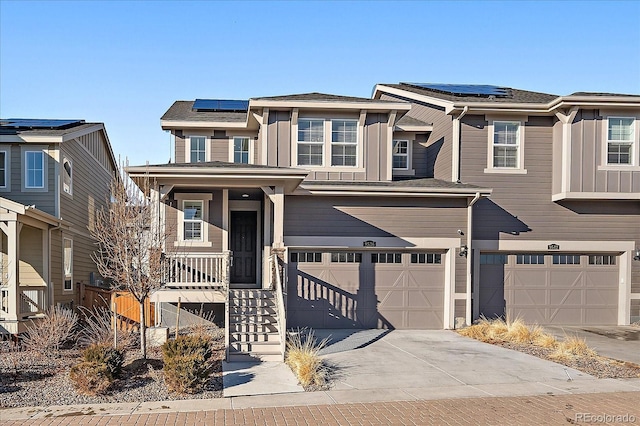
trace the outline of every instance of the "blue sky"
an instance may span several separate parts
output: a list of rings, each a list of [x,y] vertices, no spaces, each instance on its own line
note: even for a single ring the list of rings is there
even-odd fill
[[[246,98],[314,91],[368,97],[376,83],[421,82],[494,84],[562,95],[578,91],[640,93],[640,2],[304,2],[172,2],[12,1],[0,0],[0,117],[5,118],[76,118],[105,122],[115,153],[135,164],[168,162],[170,154],[169,135],[160,129],[160,117],[174,101],[201,98]]]

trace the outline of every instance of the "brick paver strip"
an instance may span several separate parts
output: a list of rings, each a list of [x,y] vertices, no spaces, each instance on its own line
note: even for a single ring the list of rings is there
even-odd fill
[[[543,425],[592,424],[625,424],[640,425],[640,392],[623,392],[619,393],[530,396],[518,397],[469,398],[457,399],[382,402],[286,407],[234,409],[181,413],[168,413],[107,416],[68,416],[4,422],[0,422],[4,426],[20,426],[89,425],[172,426],[185,425],[287,425],[429,425]]]

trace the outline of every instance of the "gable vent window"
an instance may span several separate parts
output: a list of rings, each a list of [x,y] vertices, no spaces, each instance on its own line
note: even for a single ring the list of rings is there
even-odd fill
[[[70,160],[64,157],[63,164],[63,168],[62,172],[63,178],[63,191],[68,194],[72,196],[72,164]]]

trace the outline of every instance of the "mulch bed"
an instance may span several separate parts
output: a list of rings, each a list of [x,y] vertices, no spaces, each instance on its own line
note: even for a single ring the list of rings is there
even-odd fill
[[[69,379],[69,369],[80,361],[81,349],[63,349],[57,357],[46,357],[34,351],[12,351],[8,342],[0,342],[0,408],[84,404],[97,403],[137,402],[188,399],[206,399],[222,397],[222,361],[225,355],[223,338],[214,341],[213,372],[205,390],[197,394],[181,395],[169,392],[164,382],[162,370],[163,362],[160,348],[149,348],[147,352],[147,362],[143,362],[139,349],[133,349],[126,352],[123,370],[120,378],[114,382],[106,395],[90,396],[79,394]]]

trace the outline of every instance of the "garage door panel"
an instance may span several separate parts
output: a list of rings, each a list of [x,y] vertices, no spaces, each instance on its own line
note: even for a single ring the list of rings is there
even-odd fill
[[[321,262],[310,262],[290,263],[288,293],[289,308],[292,313],[289,322],[293,326],[312,325],[318,328],[442,328],[444,307],[444,266],[440,264],[411,264],[410,253],[402,253],[400,258],[395,254],[384,258],[394,262],[400,259],[403,263],[372,263],[371,253],[363,252],[361,263],[332,262],[331,253],[323,253]],[[380,253],[379,260],[384,257]]]
[[[554,255],[565,253],[555,253],[543,255],[535,254],[528,256],[505,255],[511,259],[504,265],[482,265],[480,269],[481,275],[480,282],[481,290],[480,295],[481,311],[486,308],[489,301],[490,290],[499,295],[500,289],[492,289],[501,272],[495,268],[503,268],[506,311],[510,318],[522,317],[526,322],[556,325],[613,325],[617,323],[618,300],[618,265],[589,265],[589,256],[568,254],[560,257],[561,261],[577,257],[580,263],[574,264],[553,264]],[[518,264],[516,259],[531,259],[532,264]],[[533,265],[533,260],[544,259],[543,263]],[[489,288],[483,288],[487,279]]]

